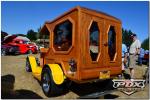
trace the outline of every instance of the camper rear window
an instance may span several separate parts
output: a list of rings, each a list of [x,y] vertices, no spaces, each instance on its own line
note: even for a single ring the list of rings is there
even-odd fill
[[[65,21],[57,25],[56,26],[54,30],[54,47],[56,51],[66,51],[71,47],[72,43],[72,23],[68,20]]]

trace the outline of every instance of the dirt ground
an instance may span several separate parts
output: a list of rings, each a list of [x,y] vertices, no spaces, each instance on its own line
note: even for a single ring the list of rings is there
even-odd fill
[[[46,97],[43,92],[39,82],[32,76],[32,73],[26,72],[25,69],[25,59],[27,55],[18,55],[16,56],[2,56],[1,59],[1,88],[2,98],[31,98],[29,99],[36,98],[48,98],[48,97]],[[74,83],[71,85],[69,91],[60,96],[54,97],[49,97],[49,98],[63,99],[74,99],[87,94],[92,93],[99,91],[104,91],[106,86],[109,91],[112,89],[108,89],[109,88],[105,84],[101,84],[104,82],[97,82],[98,83],[93,83],[81,84],[81,85]],[[133,94],[129,96],[119,91],[114,91],[104,96],[104,98],[109,99],[116,99],[129,98],[148,99],[149,97],[149,87],[147,84],[143,91],[140,91]],[[135,70],[135,74],[136,78],[142,78],[143,73],[144,74],[146,66],[145,65],[139,66],[137,65]],[[40,56],[38,55],[33,55],[36,56]],[[126,71],[128,72],[128,68]]]

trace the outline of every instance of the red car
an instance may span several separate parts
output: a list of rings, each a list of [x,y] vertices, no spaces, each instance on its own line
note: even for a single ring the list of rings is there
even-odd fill
[[[11,36],[10,36],[2,42],[1,53],[1,55],[12,54],[26,54],[37,53],[37,48],[36,44],[32,43],[29,41],[24,40],[15,38],[18,37],[13,35]]]

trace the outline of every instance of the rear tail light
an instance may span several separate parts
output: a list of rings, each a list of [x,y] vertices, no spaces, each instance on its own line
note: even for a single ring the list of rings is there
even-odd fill
[[[75,60],[74,59],[70,59],[68,63],[69,63],[70,67],[70,71],[72,72],[76,72],[77,70],[77,64]]]

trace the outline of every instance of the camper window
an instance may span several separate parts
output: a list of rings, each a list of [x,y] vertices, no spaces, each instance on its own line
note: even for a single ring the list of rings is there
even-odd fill
[[[54,42],[54,47],[56,51],[66,51],[71,47],[72,43],[72,23],[68,20],[65,21],[57,25],[56,26],[54,30],[54,41],[53,44]]]

